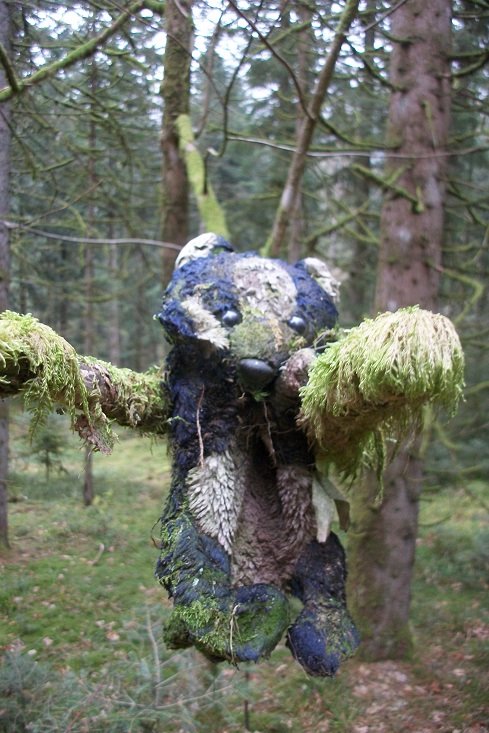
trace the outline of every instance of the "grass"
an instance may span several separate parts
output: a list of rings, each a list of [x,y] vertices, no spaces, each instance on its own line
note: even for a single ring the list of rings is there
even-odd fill
[[[161,624],[169,612],[168,601],[152,575],[157,553],[150,534],[161,509],[170,477],[166,446],[122,432],[112,457],[95,456],[96,503],[85,509],[81,501],[83,455],[78,440],[68,434],[63,419],[48,427],[62,442],[48,477],[42,451],[35,460],[26,441],[27,420],[19,414],[12,428],[12,470],[10,489],[18,501],[10,504],[12,549],[0,557],[0,646],[4,662],[0,666],[0,733],[68,731],[75,733],[164,732],[232,733],[236,731],[330,733],[449,731],[472,733],[486,732],[489,623],[487,604],[489,550],[487,512],[487,485],[480,481],[423,495],[416,576],[413,588],[412,625],[417,648],[410,662],[347,663],[333,681],[307,678],[282,644],[267,662],[239,669],[209,663],[193,650],[171,654],[161,644]]]

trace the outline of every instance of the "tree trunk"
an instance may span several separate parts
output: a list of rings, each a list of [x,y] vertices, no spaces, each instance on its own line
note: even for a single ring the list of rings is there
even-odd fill
[[[188,183],[185,163],[179,152],[179,137],[176,125],[177,118],[182,114],[189,115],[190,105],[190,70],[193,41],[192,0],[168,0],[165,7],[166,31],[167,35],[164,59],[164,76],[161,90],[163,101],[162,141],[163,161],[163,207],[162,240],[182,245],[188,240],[188,216],[189,202]],[[170,278],[176,254],[170,250],[164,250],[163,259],[163,281],[165,285]]]
[[[332,78],[336,62],[350,26],[356,15],[358,8],[358,0],[348,0],[340,17],[330,49],[323,65],[318,74],[315,86],[298,130],[295,149],[290,165],[278,208],[275,217],[271,234],[266,246],[266,254],[272,256],[280,256],[282,252],[306,166],[307,154],[311,145],[324,100]]]
[[[109,246],[109,259],[108,266],[113,289],[112,296],[109,306],[110,315],[109,320],[108,345],[108,358],[111,363],[118,366],[121,366],[121,346],[120,323],[120,305],[117,290],[119,267],[119,254],[117,246],[113,244]],[[113,221],[111,217],[109,232],[109,237],[114,237],[113,226]]]
[[[0,107],[0,313],[8,308],[9,300],[10,255],[8,228],[1,222],[8,218],[9,208],[10,152],[11,135],[10,130],[10,102],[4,102]],[[7,489],[9,424],[8,406],[6,402],[0,402],[0,545],[9,546],[8,533]],[[0,42],[6,53],[10,56],[10,6],[8,2],[0,1]],[[7,78],[0,67],[0,88],[7,86]]]
[[[393,85],[389,110],[388,141],[397,157],[391,156],[387,161],[386,180],[396,171],[395,189],[387,187],[381,214],[381,234],[375,304],[375,310],[393,310],[416,303],[429,310],[436,309],[442,246],[446,168],[446,150],[450,113],[450,50],[451,0],[408,0],[391,15],[393,47],[389,74]],[[422,465],[415,446],[402,448],[385,473],[385,498],[381,507],[375,508],[373,497],[378,493],[371,475],[355,493],[352,510],[353,518],[350,540],[350,605],[363,633],[362,652],[365,658],[376,659],[403,657],[411,647],[408,620],[418,514],[418,499],[422,482]]]
[[[94,252],[92,246],[86,244],[84,252],[84,286],[85,304],[84,327],[85,332],[84,339],[84,345],[85,353],[90,355],[94,353],[94,331],[95,327],[94,310],[94,296],[93,287],[95,271]],[[88,174],[89,183],[91,191],[96,191],[98,180],[96,169],[96,154],[97,132],[94,102],[92,101],[89,125],[88,141],[89,145]],[[88,445],[85,449],[84,478],[83,483],[83,502],[85,506],[92,505],[94,497],[94,488],[92,447]],[[90,90],[92,100],[96,99],[98,84],[98,71],[95,56],[90,63]],[[87,220],[89,236],[93,236],[95,221],[95,202],[92,194],[88,203]]]

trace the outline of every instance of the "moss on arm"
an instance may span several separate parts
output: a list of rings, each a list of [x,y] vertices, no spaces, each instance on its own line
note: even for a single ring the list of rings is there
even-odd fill
[[[58,404],[70,414],[74,428],[97,449],[108,452],[113,442],[110,421],[137,428],[144,432],[160,434],[166,433],[169,410],[161,372],[157,369],[144,373],[137,373],[127,369],[120,369],[110,364],[88,357],[79,356],[73,347],[53,330],[32,316],[6,311],[0,316],[0,397],[21,394],[27,409],[33,413],[32,431]]]
[[[345,478],[354,477],[365,460],[381,472],[384,463],[386,439],[397,441],[421,423],[423,407],[427,404],[444,407],[453,413],[462,394],[464,379],[464,357],[458,336],[451,322],[442,315],[411,307],[392,313],[385,313],[354,328],[317,358],[310,371],[307,385],[301,390],[302,404],[301,424],[316,446],[317,454],[323,462],[333,464]]]

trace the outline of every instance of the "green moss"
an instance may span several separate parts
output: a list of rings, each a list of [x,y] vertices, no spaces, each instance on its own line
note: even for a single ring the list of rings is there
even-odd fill
[[[197,200],[198,209],[206,231],[211,231],[229,239],[229,234],[225,220],[224,212],[218,202],[212,187],[207,178],[207,171],[201,155],[195,143],[190,118],[188,114],[180,114],[176,120],[176,126],[178,131],[180,151],[184,158],[188,176]]]
[[[20,393],[28,410],[33,414],[31,434],[58,404],[71,416],[73,426],[88,442],[104,452],[109,452],[114,442],[110,421],[115,419],[119,424],[140,428],[144,431],[159,434],[164,433],[167,427],[168,401],[161,385],[162,376],[158,370],[139,374],[127,369],[121,369],[89,357],[80,357],[69,343],[50,328],[31,316],[5,311],[0,318],[0,394],[4,396]]]
[[[429,403],[454,411],[462,394],[464,362],[463,352],[456,332],[450,321],[444,317],[414,307],[380,315],[376,319],[365,321],[327,349],[313,364],[307,385],[302,389],[302,423],[315,443],[319,454],[325,462],[333,463],[344,477],[354,476],[365,459],[380,470],[383,466],[386,441],[396,441],[421,424],[423,407]]]
[[[235,603],[232,593],[225,607],[213,596],[205,595],[187,605],[176,605],[171,616],[164,629],[164,639],[169,648],[183,648],[193,645],[206,656],[216,659],[225,659],[233,663],[249,657],[250,653],[257,657],[268,656],[280,640],[290,621],[288,605],[284,597],[277,597],[265,603],[258,600],[244,605]]]
[[[169,401],[164,385],[164,376],[160,367],[154,367],[143,373],[135,372],[129,369],[115,367],[109,363],[89,357],[82,357],[81,366],[95,366],[102,375],[107,374],[110,385],[110,405],[107,410],[111,419],[115,419],[119,424],[135,428],[140,428],[142,432],[165,435],[168,427]],[[102,396],[95,386],[95,392],[91,396]]]
[[[20,381],[25,405],[33,414],[31,430],[44,421],[57,402],[61,402],[74,420],[77,410],[81,410],[91,424],[100,419],[100,415],[91,410],[89,402],[89,394],[80,373],[78,357],[73,347],[50,328],[42,324],[31,315],[21,315],[5,310],[0,320],[0,365],[5,373],[0,378],[0,384],[6,388]]]
[[[242,321],[234,327],[230,335],[231,347],[233,355],[236,359],[245,358],[255,355],[262,359],[272,359],[276,354],[277,348],[276,343],[278,338],[271,328],[271,324],[264,314],[255,309],[243,307],[242,312]],[[278,337],[282,338],[281,333]],[[284,343],[284,352],[286,347]]]

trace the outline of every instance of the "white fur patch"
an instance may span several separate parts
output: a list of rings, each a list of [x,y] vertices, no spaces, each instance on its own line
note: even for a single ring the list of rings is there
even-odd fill
[[[237,260],[234,269],[233,278],[239,300],[249,308],[268,316],[273,314],[281,321],[287,320],[295,312],[297,289],[290,275],[279,265],[272,261],[257,257],[248,257]]]
[[[240,459],[240,453],[233,449],[220,454],[213,454],[204,459],[202,465],[197,466],[189,471],[186,482],[189,500],[189,505],[201,531],[218,540],[228,553],[231,553],[232,545],[240,514],[245,490],[245,470],[242,463],[246,460],[244,456]]]
[[[334,303],[338,303],[340,294],[340,282],[335,278],[326,264],[317,258],[310,257],[303,260],[305,266],[307,271],[316,281],[320,286],[331,298]]]
[[[184,300],[181,304],[182,307],[192,320],[193,326],[199,340],[205,341],[210,343],[217,348],[221,349],[229,347],[229,341],[227,331],[221,324],[218,319],[203,306],[197,295]]]
[[[212,251],[218,240],[217,234],[212,233],[204,233],[190,240],[180,251],[175,262],[175,270],[190,261],[200,257],[205,257],[212,253]]]

